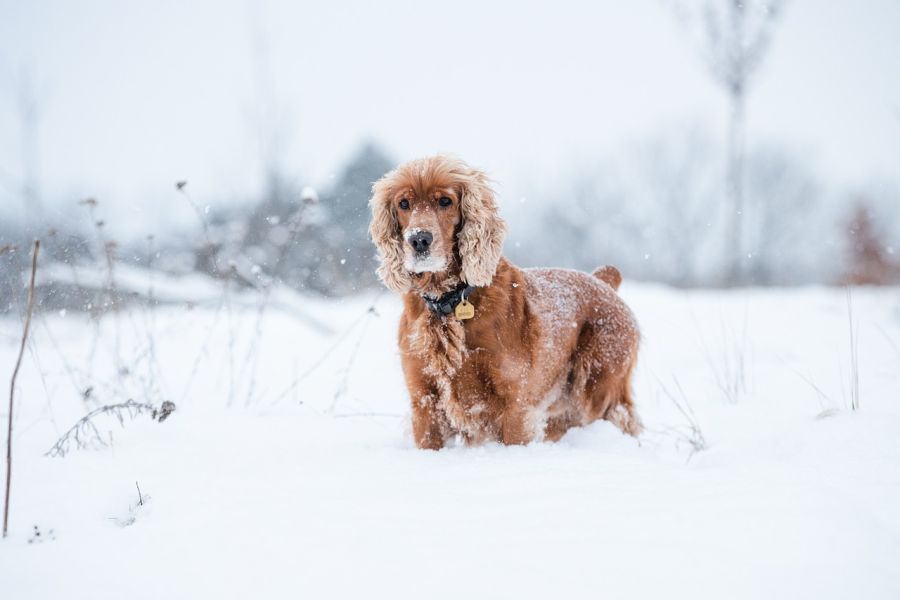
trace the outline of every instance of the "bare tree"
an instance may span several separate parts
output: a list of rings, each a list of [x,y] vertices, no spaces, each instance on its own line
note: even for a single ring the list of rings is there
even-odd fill
[[[689,126],[665,132],[641,145],[632,159],[633,171],[630,176],[633,197],[645,199],[642,203],[646,212],[642,229],[645,240],[645,252],[651,255],[646,261],[659,270],[652,277],[677,286],[696,285],[709,275],[708,257],[720,255],[718,231],[721,225],[716,218],[716,200],[721,190],[718,178],[710,174],[710,167],[716,164],[717,154],[709,136],[699,127]]]
[[[20,125],[22,171],[21,192],[26,227],[36,226],[41,213],[41,168],[40,159],[41,155],[39,131],[42,114],[42,105],[35,75],[31,69],[22,68],[18,81],[16,102],[19,115]]]
[[[726,264],[725,283],[738,284],[744,280],[743,263],[744,170],[745,154],[745,116],[748,87],[752,77],[762,63],[771,40],[775,24],[782,12],[785,0],[705,0],[697,9],[686,7],[682,12],[690,22],[700,26],[704,58],[713,81],[726,93],[729,102],[728,147],[726,181],[729,206],[726,240],[730,247],[729,259]]]
[[[749,152],[746,161],[746,201],[744,239],[748,260],[742,272],[745,281],[755,285],[794,284],[830,278],[829,265],[835,263],[837,257],[830,254],[835,251],[824,232],[831,230],[834,215],[824,204],[819,184],[807,170],[803,161],[783,150],[772,147],[758,147]]]
[[[590,271],[602,263],[614,264],[630,278],[649,279],[683,287],[707,283],[718,268],[720,220],[716,218],[715,206],[721,191],[720,179],[711,173],[710,164],[716,164],[718,152],[701,128],[679,126],[636,144],[620,148],[615,155],[581,167],[567,177],[571,184],[561,194],[558,188],[548,192],[536,192],[538,197],[545,193],[547,200],[541,216],[529,225],[540,230],[541,244],[527,244],[509,249],[511,256],[525,264],[556,264]]]
[[[252,82],[252,93],[247,108],[258,156],[263,196],[267,202],[276,204],[286,202],[296,194],[285,163],[293,135],[293,117],[279,93],[264,21],[264,9],[254,3],[248,3],[247,34],[251,52],[250,59]]]

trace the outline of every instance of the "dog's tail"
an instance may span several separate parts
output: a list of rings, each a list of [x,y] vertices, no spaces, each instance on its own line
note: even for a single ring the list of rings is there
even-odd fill
[[[622,281],[622,276],[618,269],[613,266],[608,265],[599,267],[593,271],[592,275],[611,286],[615,290],[617,291]]]

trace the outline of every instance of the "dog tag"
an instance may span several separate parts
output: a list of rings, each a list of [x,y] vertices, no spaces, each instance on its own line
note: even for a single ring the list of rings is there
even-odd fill
[[[457,319],[461,320],[465,320],[473,318],[475,314],[475,309],[473,305],[469,303],[465,300],[463,300],[455,307],[455,315]]]

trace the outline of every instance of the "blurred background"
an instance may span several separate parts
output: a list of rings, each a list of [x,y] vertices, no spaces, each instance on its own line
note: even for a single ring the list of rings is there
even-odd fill
[[[343,296],[376,287],[374,249],[367,237],[370,184],[399,162],[435,152],[450,152],[487,171],[496,182],[502,214],[511,225],[505,254],[522,266],[551,265],[590,269],[605,262],[619,266],[626,278],[683,287],[885,284],[900,282],[900,4],[893,0],[856,2],[697,0],[635,0],[631,2],[337,2],[163,1],[0,2],[0,312],[22,309],[31,238],[45,242],[39,301],[46,308],[96,310],[127,301],[147,301],[147,270],[177,277],[200,276],[267,291],[277,284],[318,295]]]

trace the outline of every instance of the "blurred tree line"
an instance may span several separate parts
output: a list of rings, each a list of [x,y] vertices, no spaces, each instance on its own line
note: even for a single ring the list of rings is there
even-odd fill
[[[701,127],[681,126],[620,150],[616,155],[577,166],[551,189],[538,194],[555,200],[539,203],[538,215],[522,223],[527,230],[516,239],[528,241],[511,250],[513,257],[526,264],[558,264],[588,271],[605,262],[619,266],[626,278],[660,282],[681,287],[715,287],[855,283],[880,285],[900,283],[900,190],[893,184],[872,185],[869,190],[828,191],[800,157],[781,147],[761,146],[750,148],[745,159],[741,234],[743,251],[736,266],[729,232],[735,227],[727,182],[718,175],[728,157]]]
[[[312,188],[296,185],[284,177],[270,176],[262,199],[248,210],[214,212],[210,220],[208,240],[202,240],[194,248],[196,269],[218,277],[231,275],[248,284],[266,277],[275,279],[291,287],[328,296],[347,295],[375,285],[374,264],[374,248],[368,238],[369,209],[368,204],[372,183],[393,167],[393,162],[375,143],[364,144],[349,160],[331,186],[320,193]]]
[[[45,241],[38,286],[39,305],[45,309],[74,309],[100,313],[124,302],[149,301],[146,290],[121,282],[121,268],[150,268],[178,276],[197,272],[233,283],[235,288],[269,289],[276,283],[304,292],[328,296],[343,296],[376,286],[374,247],[368,239],[369,201],[372,183],[393,167],[393,161],[375,143],[364,143],[338,174],[331,186],[320,191],[298,184],[274,170],[258,199],[229,210],[201,209],[190,196],[188,181],[175,184],[197,211],[203,232],[156,243],[153,239],[116,241],[106,235],[106,224],[96,216],[97,199],[84,199],[78,202],[90,212],[84,223],[52,222],[50,217],[41,217],[25,227],[0,222],[0,312],[17,312],[24,302],[29,240],[36,236]]]
[[[153,270],[179,276],[199,273],[237,288],[271,290],[273,283],[316,295],[341,296],[376,287],[375,252],[367,234],[371,185],[395,164],[374,142],[356,150],[328,187],[313,191],[274,170],[257,199],[229,210],[201,209],[191,198],[189,181],[176,185],[198,212],[194,233],[165,241],[112,239],[98,213],[98,200],[79,201],[89,217],[81,226],[41,219],[29,228],[0,222],[0,312],[19,312],[24,302],[30,238],[38,236],[45,242],[38,291],[43,309],[77,309],[99,314],[124,302],[148,302],[146,283],[128,285],[127,269]],[[553,188],[533,190],[529,212],[516,209],[501,197],[501,212],[513,222],[505,251],[518,264],[564,266],[589,270],[602,263],[616,264],[628,279],[655,281],[682,287],[734,285],[734,263],[726,233],[733,226],[727,184],[718,174],[727,155],[702,128],[690,126],[661,131],[655,137],[622,149],[614,156],[579,165],[550,183]],[[744,167],[745,178],[741,285],[791,285],[811,283],[900,284],[900,190],[889,184],[850,193],[827,191],[800,158],[782,148],[761,146],[748,150]]]

